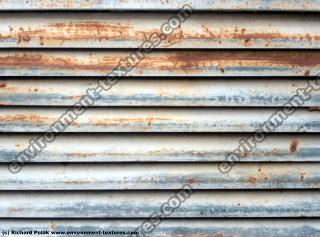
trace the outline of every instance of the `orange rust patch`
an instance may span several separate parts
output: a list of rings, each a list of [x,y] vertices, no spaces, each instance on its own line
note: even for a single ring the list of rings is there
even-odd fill
[[[53,222],[49,224],[49,226],[51,229],[55,229],[57,227],[56,224],[54,224]]]
[[[239,51],[229,52],[223,51],[219,52],[193,51],[181,51],[174,53],[169,52],[163,53],[156,52],[149,54],[135,67],[137,71],[146,69],[155,70],[182,71],[186,72],[203,70],[204,67],[216,67],[224,68],[227,66],[250,66],[254,67],[273,66],[285,66],[289,67],[294,66],[313,66],[320,65],[320,55],[312,52],[279,52],[275,51],[261,52],[247,52]],[[84,53],[78,56],[61,54],[48,52],[44,53],[33,53],[25,52],[6,55],[0,57],[0,68],[18,68],[16,69],[26,68],[65,69],[70,70],[92,70],[103,71],[110,70],[116,67],[121,59],[124,59],[125,55],[106,54],[94,53]]]
[[[301,172],[299,178],[300,182],[303,182],[305,178],[306,172],[302,172],[302,174]]]
[[[299,140],[295,139],[291,142],[290,149],[290,153],[295,153],[297,151],[299,142],[297,141]]]
[[[0,118],[0,122],[5,122],[7,123],[20,121],[19,122],[42,123],[45,123],[52,122],[52,119],[48,117],[38,115],[34,114],[28,115],[21,114],[17,114],[15,115],[8,115],[1,117]]]
[[[0,88],[2,88],[6,87],[6,84],[0,84]]]
[[[190,179],[186,179],[185,183],[189,184],[193,184],[197,181],[193,178],[188,178]]]
[[[309,76],[310,74],[310,70],[306,70],[304,74],[304,76]]]
[[[248,182],[252,184],[258,183],[257,182],[257,178],[252,176],[248,178],[247,181]]]
[[[146,123],[149,125],[154,122],[168,121],[172,121],[171,120],[166,118],[153,117],[149,117],[147,118],[117,118],[97,120],[95,119],[90,119],[90,123],[92,123],[96,125],[102,125],[119,124],[138,123]]]

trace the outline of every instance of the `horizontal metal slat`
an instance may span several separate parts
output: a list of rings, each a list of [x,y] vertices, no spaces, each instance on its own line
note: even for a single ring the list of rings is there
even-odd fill
[[[2,0],[0,6],[2,10],[178,10],[185,4],[189,4],[196,10],[227,10],[238,11],[247,10],[256,11],[260,10],[265,11],[320,11],[320,4],[319,0],[288,1],[280,0],[260,0],[256,1],[244,0],[231,0],[227,1],[221,0],[210,1],[184,0],[168,0],[164,1],[160,0],[126,0],[128,1],[116,0],[111,1],[105,0],[59,0],[55,1],[47,0]]]
[[[122,13],[114,14],[72,13],[68,14],[52,13],[12,13],[0,15],[0,48],[22,47],[85,48],[137,48],[154,33],[159,32],[162,24],[172,17],[172,14],[160,13],[142,13],[128,14]],[[320,15],[300,15],[270,14],[266,15],[258,14],[203,14],[195,14],[181,24],[180,28],[171,33],[158,47],[165,48],[289,48],[320,48],[320,31],[318,26],[320,22]],[[157,42],[154,38],[152,43]]]
[[[301,219],[293,220],[289,219],[283,220],[276,219],[268,220],[259,219],[251,220],[221,220],[217,219],[203,220],[169,220],[163,219],[159,225],[155,227],[151,233],[147,235],[152,237],[161,236],[226,236],[230,237],[243,236],[253,236],[266,237],[271,236],[294,237],[299,237],[303,236],[310,237],[318,237],[320,230],[320,221],[317,219]],[[58,220],[54,219],[44,220],[35,219],[29,220],[0,220],[1,230],[8,231],[15,230],[19,231],[38,230],[45,230],[65,232],[80,231],[135,231],[145,220],[127,220],[125,219],[119,220]],[[74,236],[74,234],[66,234],[63,236]],[[148,232],[148,228],[143,228],[144,232]],[[44,234],[40,236],[50,237]]]
[[[242,106],[248,106],[271,107],[282,106],[289,101],[296,92],[298,88],[306,88],[308,84],[306,80],[294,81],[290,80],[272,79],[251,80],[247,79],[235,80],[230,79],[224,80],[213,80],[203,79],[199,80],[181,79],[176,80],[156,79],[124,79],[115,86],[110,91],[102,91],[100,99],[95,102],[94,106]],[[90,79],[86,80],[72,80],[64,79],[62,80],[0,80],[0,105],[7,105],[40,106],[70,106],[76,103],[85,93],[88,88],[94,88],[99,85],[99,81]],[[320,105],[320,94],[315,91],[310,92],[311,98],[304,103],[301,107],[315,107]]]
[[[121,164],[82,164],[54,165],[50,164],[42,165],[34,165],[27,164],[18,174],[13,174],[8,171],[7,165],[0,166],[0,190],[130,190],[161,190],[178,189],[185,184],[190,184],[195,189],[320,189],[320,176],[319,174],[320,164],[289,164],[285,163],[267,164],[251,164],[243,163],[235,165],[229,174],[223,174],[219,169],[219,164]]]
[[[319,73],[320,63],[320,53],[308,51],[217,51],[198,51],[200,50],[186,51],[154,51],[148,54],[144,54],[145,58],[136,65],[130,61],[129,66],[121,64],[121,66],[132,69],[125,76],[235,76],[315,76]],[[47,51],[0,51],[0,76],[105,76],[110,72],[117,67],[121,59],[127,62],[126,57],[132,57],[133,50],[111,51],[113,50],[87,51]],[[115,75],[122,74],[118,71]],[[135,63],[140,60],[134,60]]]
[[[177,108],[147,108],[143,109],[139,108],[90,108],[83,114],[77,118],[77,112],[70,111],[60,108],[5,108],[0,110],[0,132],[44,132],[59,119],[60,123],[53,126],[54,130],[60,130],[71,122],[75,121],[66,128],[65,132],[253,132],[261,128],[264,122],[276,112],[276,109],[230,109],[208,108],[204,109],[196,108],[191,109]],[[310,111],[306,109],[298,109],[294,114],[284,119],[283,115],[276,115],[276,119],[272,119],[274,124],[278,124],[277,120],[284,122],[278,126],[267,125],[268,131],[274,127],[274,132],[320,132],[320,124],[319,117],[320,111]]]
[[[199,134],[160,134],[134,134],[111,135],[105,134],[64,134],[57,137],[55,141],[48,146],[40,153],[36,157],[32,158],[30,162],[192,162],[217,162],[224,161],[227,155],[239,147],[241,139],[246,139],[251,136],[247,134],[232,135],[222,134],[201,135]],[[241,156],[246,155],[246,157],[239,160],[239,162],[267,162],[271,161],[276,162],[287,162],[291,161],[298,162],[320,161],[320,147],[318,135],[286,135],[268,135],[265,140],[250,151],[244,153],[242,150],[235,152]],[[4,134],[0,136],[0,162],[11,162],[29,145],[29,141],[35,136],[28,135]]]
[[[131,218],[148,217],[155,212],[160,212],[160,207],[167,202],[169,198],[174,197],[175,192],[149,192],[145,191],[135,192],[112,192],[110,191],[106,192],[0,192],[0,218],[12,217],[45,218]],[[188,199],[184,198],[178,200],[184,200],[180,207],[174,210],[169,217],[192,218],[217,217],[287,217],[319,217],[320,213],[320,193],[316,191],[256,191],[252,192],[234,191],[195,191]],[[190,189],[186,191],[190,194]],[[177,196],[181,198],[181,193]]]

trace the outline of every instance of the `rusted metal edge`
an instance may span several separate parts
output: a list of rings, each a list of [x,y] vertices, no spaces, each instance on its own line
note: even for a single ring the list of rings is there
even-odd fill
[[[41,13],[19,13],[1,14],[0,19],[0,48],[102,48],[137,48],[154,33],[159,33],[162,24],[173,16],[165,13],[140,13],[130,14],[120,13],[116,14],[112,13],[71,13],[67,15],[59,13]],[[318,15],[253,14],[214,14],[195,14],[170,35],[156,47],[161,48],[264,48],[320,49],[320,32],[319,27],[320,19]]]
[[[31,159],[30,163],[37,162],[48,162],[52,163],[57,162],[219,162],[224,161],[227,155],[240,145],[240,139],[251,137],[247,134],[231,135],[226,134],[210,135],[192,134],[188,135],[184,134],[164,134],[160,135],[156,134],[124,134],[120,135],[100,134],[62,134],[56,138],[55,142],[51,144],[44,150],[35,157]],[[279,134],[275,135],[268,135],[265,140],[249,152],[239,152],[239,155],[246,156],[238,162],[303,162],[320,161],[320,147],[318,135],[290,135]],[[0,162],[11,162],[29,145],[29,141],[34,137],[32,135],[0,134]]]
[[[112,190],[163,190],[178,189],[186,184],[192,185],[194,189],[273,189],[320,189],[320,176],[319,174],[320,164],[315,163],[309,164],[304,163],[292,164],[283,163],[259,164],[249,164],[245,163],[235,164],[230,174],[225,174],[221,173],[218,167],[219,164],[201,164],[197,163],[189,164],[125,164],[69,164],[65,165],[57,164],[27,164],[18,174],[13,174],[8,171],[7,165],[0,165],[0,190]]]
[[[295,76],[315,76],[319,73],[320,63],[320,53],[316,51],[235,51],[226,50],[224,51],[209,50],[205,51],[201,50],[187,51],[170,51],[162,50],[154,51],[148,54],[142,54],[145,56],[143,60],[139,61],[134,51],[127,50],[117,51],[108,50],[94,51],[54,51],[50,50],[34,51],[14,51],[0,51],[0,76],[105,76],[119,65],[120,59],[124,60],[120,66],[125,67],[126,76],[219,76]],[[137,65],[131,63],[140,61]],[[127,56],[134,60],[127,60]],[[117,71],[113,76],[120,74]],[[127,72],[128,68],[133,70]],[[129,61],[129,65],[125,64]],[[135,56],[130,55],[134,53]]]
[[[161,236],[179,236],[183,237],[210,236],[226,236],[230,237],[243,236],[255,236],[264,237],[281,235],[283,237],[316,237],[320,236],[320,219],[301,219],[293,220],[289,219],[283,220],[276,219],[270,220],[221,220],[217,219],[205,220],[168,220],[164,219],[148,236],[156,237]],[[43,230],[67,232],[76,231],[126,231],[132,231],[142,224],[142,220],[128,220],[124,219],[120,220],[60,220],[53,219],[45,220],[34,219],[30,220],[23,220],[0,220],[1,230],[8,231],[16,230],[19,231]],[[66,234],[63,236],[75,236]],[[50,237],[44,234],[43,237]]]
[[[319,111],[313,111],[311,112],[307,109],[299,109],[293,114],[289,116],[282,112],[275,114],[276,109],[247,109],[189,108],[89,108],[82,116],[77,116],[78,112],[61,108],[4,108],[0,110],[0,132],[43,132],[47,130],[53,125],[53,131],[61,131],[61,127],[67,128],[63,132],[254,132],[263,126],[264,131],[279,132],[306,132],[315,133],[320,131]],[[272,116],[271,122],[263,125]],[[55,123],[59,118],[59,124]],[[281,125],[278,121],[282,121]]]
[[[236,80],[231,79],[225,80],[210,80],[206,79],[196,80],[184,79],[170,80],[158,78],[145,80],[133,79],[124,79],[109,91],[100,93],[101,97],[94,105],[99,106],[213,106],[260,107],[273,107],[282,106],[289,101],[296,92],[298,88],[304,88],[308,85],[306,80],[301,80],[297,81],[278,79],[270,79],[252,80],[248,79]],[[99,80],[86,79],[86,80],[35,80],[25,79],[27,80],[0,80],[0,105],[9,106],[17,105],[21,106],[70,106],[78,102],[85,93],[87,89],[99,85]],[[313,91],[310,99],[305,102],[301,107],[315,107],[320,105],[320,93]]]
[[[0,217],[5,218],[110,218],[148,218],[153,212],[159,212],[162,204],[167,202],[176,192],[144,191],[137,192],[129,191],[114,192],[110,191],[106,192],[0,192]],[[169,217],[190,218],[219,217],[274,217],[278,218],[283,217],[320,217],[320,191],[299,191],[229,191],[197,191],[187,195],[180,207],[174,210]]]
[[[195,10],[218,11],[216,10],[239,11],[247,10],[250,11],[320,11],[320,4],[319,0],[290,1],[280,0],[260,0],[256,1],[244,0],[232,0],[228,1],[220,0],[215,1],[179,0],[153,0],[149,1],[139,0],[126,0],[128,1],[114,0],[111,1],[107,0],[62,0],[53,1],[47,0],[17,0],[13,1],[7,0],[2,0],[0,6],[2,10],[119,10],[123,11],[130,10],[178,10],[185,4],[190,4]]]

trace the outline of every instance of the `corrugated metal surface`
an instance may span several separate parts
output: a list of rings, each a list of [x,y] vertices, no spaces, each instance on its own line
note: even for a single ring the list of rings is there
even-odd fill
[[[242,158],[236,162],[228,173],[221,172],[220,165],[244,140],[249,138],[278,110],[320,73],[320,0],[293,1],[273,0],[190,1],[177,0],[99,1],[1,0],[0,6],[0,124],[0,237],[11,231],[49,230],[55,231],[134,231],[185,185],[190,185],[195,192],[150,232],[150,236],[221,237],[320,236],[320,94],[318,89],[310,92],[311,97],[300,104],[295,112],[281,123],[251,150],[239,150]],[[40,153],[27,162],[17,174],[9,173],[8,167],[34,140],[48,130],[56,120],[82,98],[88,88],[97,88],[106,75],[154,33],[185,3],[190,4],[196,12],[154,50],[146,54],[144,59],[109,90],[101,93],[101,98]],[[28,232],[10,236],[32,236]],[[82,236],[69,233],[56,236]],[[102,236],[88,233],[84,236]],[[45,233],[40,236],[54,236]]]
[[[117,13],[119,14],[87,13],[56,14],[50,13],[14,14],[1,14],[0,19],[2,23],[2,32],[0,37],[1,47],[20,47],[89,48],[131,48],[138,47],[148,36],[157,31],[161,24],[172,16],[167,13],[155,15],[151,13],[139,14]],[[302,15],[298,14],[233,14],[203,13],[192,17],[185,22],[160,45],[161,48],[294,48],[320,48],[319,14]]]
[[[185,4],[189,4],[196,10],[222,10],[235,11],[245,10],[280,11],[319,11],[319,0],[259,0],[255,1],[247,0],[205,0],[201,1],[197,0],[58,0],[54,1],[50,0],[2,0],[0,5],[2,10],[46,10],[50,9],[57,10],[130,10],[151,10],[155,11],[164,10],[176,10],[180,8]]]
[[[152,77],[159,76],[252,76],[317,76],[320,65],[320,54],[315,51],[281,51],[277,50],[263,51],[256,51],[248,50],[242,51],[226,50],[220,51],[209,49],[205,50],[186,50],[180,51],[157,50],[145,55],[145,58],[130,71],[126,76],[148,76]],[[67,50],[43,50],[39,51],[23,50],[8,50],[0,52],[0,76],[104,76],[110,71],[118,66],[120,59],[122,61],[132,53],[132,50],[123,50],[119,51],[111,50],[79,50],[75,51]]]

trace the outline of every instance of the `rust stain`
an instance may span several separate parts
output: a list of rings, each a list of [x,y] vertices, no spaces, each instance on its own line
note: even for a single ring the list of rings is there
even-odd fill
[[[301,172],[299,178],[300,182],[303,182],[305,178],[306,174],[306,172]]]
[[[310,70],[306,70],[304,74],[304,76],[309,76],[310,74]]]
[[[172,53],[154,53],[146,55],[145,60],[143,60],[136,66],[136,70],[150,69],[157,70],[182,71],[188,72],[202,70],[207,67],[216,67],[223,71],[225,70],[225,66],[250,66],[254,67],[269,66],[286,66],[290,67],[295,66],[309,66],[320,65],[320,55],[312,52],[278,52],[274,51],[268,52],[228,52],[222,51],[220,52],[188,51]],[[97,53],[84,53],[83,56],[63,55],[49,52],[47,53],[18,53],[0,56],[0,68],[15,68],[19,69],[24,68],[66,69],[67,70],[88,70],[104,71],[114,69],[120,60],[125,58],[125,56],[103,54]]]
[[[54,229],[58,226],[52,222],[52,223],[49,224],[49,227],[52,229]]]
[[[95,20],[89,21],[84,19],[83,21],[55,22],[36,27],[30,27],[26,28],[18,27],[17,28],[9,27],[10,31],[7,33],[0,35],[0,38],[6,39],[9,38],[16,38],[17,45],[18,44],[26,43],[33,39],[39,39],[40,45],[49,45],[55,42],[62,44],[66,41],[76,41],[95,40],[99,41],[104,40],[115,40],[120,39],[141,42],[145,41],[149,36],[155,32],[158,32],[158,29],[150,27],[142,30],[128,22],[124,23],[112,23]],[[186,28],[180,27],[170,35],[168,35],[166,41],[162,43],[167,47],[168,47],[186,40],[197,40],[216,41],[220,44],[227,39],[237,40],[245,46],[249,46],[252,40],[264,40],[268,42],[268,44],[273,40],[283,40],[306,41],[310,42],[320,40],[320,35],[300,34],[284,34],[276,31],[267,33],[243,28],[237,26],[233,28],[227,27],[218,30],[212,29],[207,25],[204,24],[199,27],[200,31],[196,32],[190,30]]]
[[[21,114],[15,114],[17,115],[12,115],[0,116],[0,122],[10,123],[15,122],[20,122],[37,123],[49,123],[53,121],[53,119],[49,117],[42,116],[34,114],[27,115]]]
[[[90,119],[89,122],[96,125],[105,125],[105,126],[113,124],[121,124],[140,123],[147,123],[148,127],[149,126],[154,122],[160,122],[171,121],[171,119],[155,117],[148,117],[146,118],[121,118],[103,119],[102,120],[96,119]]]
[[[197,181],[193,178],[188,178],[190,179],[186,179],[185,182],[185,183],[189,184],[193,184]]]
[[[4,84],[0,84],[0,88],[5,88],[6,86],[6,84],[2,83]]]
[[[247,181],[248,182],[252,184],[256,184],[257,182],[257,178],[252,176],[248,178]]]
[[[290,149],[290,153],[295,153],[297,151],[299,143],[297,139],[294,139],[291,143],[290,147],[289,151]]]

